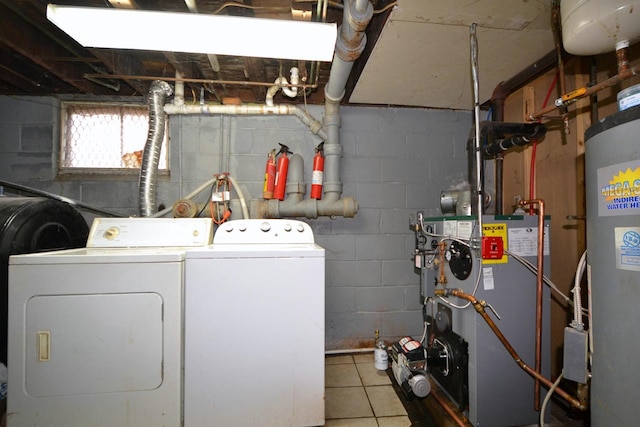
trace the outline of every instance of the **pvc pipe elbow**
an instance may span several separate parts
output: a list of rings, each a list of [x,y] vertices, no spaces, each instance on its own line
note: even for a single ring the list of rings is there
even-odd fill
[[[291,67],[290,72],[291,84],[297,85],[299,82],[299,69],[296,67]],[[298,88],[296,87],[289,88],[284,86],[282,89],[284,94],[289,97],[294,98],[297,96]],[[281,77],[282,84],[287,84],[287,78]]]

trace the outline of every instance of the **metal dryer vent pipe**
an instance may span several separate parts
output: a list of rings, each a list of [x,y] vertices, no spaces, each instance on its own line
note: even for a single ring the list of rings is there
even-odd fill
[[[170,96],[173,92],[171,87],[167,82],[156,80],[151,83],[149,91],[149,130],[146,144],[145,144],[139,178],[139,214],[145,218],[154,214],[156,210],[156,190],[158,167],[159,160],[162,143],[164,137],[165,119],[163,108],[166,97]]]

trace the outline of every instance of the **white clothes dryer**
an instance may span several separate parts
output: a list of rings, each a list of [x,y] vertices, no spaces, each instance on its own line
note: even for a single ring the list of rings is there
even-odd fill
[[[211,219],[104,218],[93,221],[86,248],[26,255],[12,256],[9,263],[8,427],[59,426],[72,427],[155,426],[180,427],[182,422],[181,385],[182,371],[183,286],[186,248],[210,245],[212,237]]]

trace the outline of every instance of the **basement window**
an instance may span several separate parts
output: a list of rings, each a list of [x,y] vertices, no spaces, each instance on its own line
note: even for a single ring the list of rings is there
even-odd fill
[[[97,173],[127,175],[138,175],[143,151],[148,136],[149,126],[148,107],[140,105],[81,103],[72,103],[64,102],[62,106],[62,131],[59,169],[61,173]],[[168,174],[168,126],[165,126],[164,139],[162,144],[158,168],[161,173]]]

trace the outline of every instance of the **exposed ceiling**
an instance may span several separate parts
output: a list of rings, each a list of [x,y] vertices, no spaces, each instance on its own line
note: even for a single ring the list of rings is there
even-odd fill
[[[407,106],[460,109],[471,109],[473,105],[470,57],[470,25],[476,22],[479,53],[480,102],[487,100],[498,83],[509,78],[554,49],[550,0],[372,0],[375,12],[367,31],[367,47],[354,66],[346,88],[345,103],[354,104]],[[0,95],[41,95],[82,94],[124,96],[146,94],[151,80],[158,78],[173,81],[178,70],[187,80],[186,99],[198,101],[203,95],[206,102],[263,102],[268,84],[275,81],[281,73],[287,77],[291,65],[306,70],[308,85],[317,82],[317,88],[306,92],[306,103],[324,103],[323,88],[329,77],[330,63],[313,64],[271,59],[218,56],[219,70],[209,56],[181,53],[83,48],[46,19],[46,0],[0,0]],[[134,7],[142,9],[190,12],[187,3],[196,4],[198,12],[285,19],[291,19],[292,9],[305,11],[317,19],[317,0],[249,0],[230,2],[211,0],[134,0]],[[58,0],[55,4],[102,7],[126,7],[124,0]],[[328,1],[326,21],[340,24],[342,19],[341,1]],[[293,101],[278,93],[273,102],[304,102],[303,96]],[[247,37],[240,33],[229,37]]]

